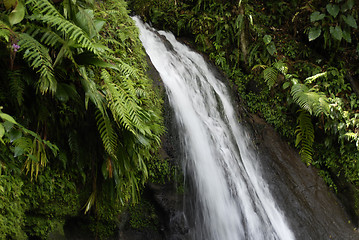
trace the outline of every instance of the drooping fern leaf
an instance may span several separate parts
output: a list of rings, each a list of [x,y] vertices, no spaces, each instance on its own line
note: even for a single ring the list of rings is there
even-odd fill
[[[300,113],[297,119],[297,124],[298,124],[295,132],[296,136],[296,140],[295,145],[296,147],[300,146],[300,154],[301,158],[307,165],[311,164],[312,160],[313,152],[313,148],[312,148],[314,140],[314,130],[310,115],[307,111],[301,110],[300,109]]]
[[[9,71],[8,74],[9,83],[11,94],[17,102],[18,105],[21,106],[23,102],[24,98],[24,94],[25,84],[22,78],[22,74],[23,75],[21,71],[17,70],[18,71]]]
[[[314,89],[309,89],[306,85],[298,83],[297,84],[293,84],[291,91],[291,95],[292,95],[295,102],[303,109],[307,111],[312,115],[318,116],[322,114],[328,115],[329,113],[330,106],[328,102],[328,99],[323,93],[319,92],[315,92]]]
[[[30,66],[40,74],[40,77],[38,83],[38,88],[42,94],[46,93],[49,91],[53,94],[56,92],[57,82],[54,76],[51,57],[50,56],[47,48],[40,43],[33,37],[26,33],[22,33],[20,36],[20,40],[18,44],[20,46],[20,50],[23,54],[24,59],[28,62]]]
[[[107,48],[103,46],[98,44],[93,43],[88,36],[85,31],[78,26],[64,18],[51,3],[47,0],[28,0],[25,4],[29,5],[32,10],[35,14],[31,17],[34,19],[42,22],[47,24],[57,30],[66,34],[67,34],[68,38],[80,45],[81,47],[86,49],[96,54],[97,54]]]
[[[112,158],[116,159],[117,157],[116,152],[118,151],[117,142],[118,137],[115,131],[112,126],[111,121],[107,115],[107,114],[104,115],[101,111],[97,111],[96,116],[96,120],[99,133],[105,149],[108,154]]]

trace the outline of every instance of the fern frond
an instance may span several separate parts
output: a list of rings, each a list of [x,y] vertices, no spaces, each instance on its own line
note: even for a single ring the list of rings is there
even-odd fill
[[[322,93],[318,92],[314,92],[314,90],[313,89],[309,89],[306,85],[298,83],[297,84],[293,84],[291,91],[291,95],[292,95],[295,102],[303,109],[307,111],[312,115],[318,116],[323,113],[323,114],[328,115],[329,113],[330,106],[328,100],[328,98]]]
[[[11,94],[16,100],[19,106],[21,106],[23,102],[24,98],[23,96],[24,94],[25,85],[23,80],[21,71],[9,71],[8,74],[9,83],[10,87]]]
[[[81,82],[85,92],[85,104],[86,110],[88,107],[88,101],[91,100],[91,101],[97,108],[100,111],[104,114],[106,108],[105,105],[105,100],[104,96],[100,93],[95,82],[88,75],[85,67],[81,67],[80,66],[79,71],[82,77]]]
[[[115,131],[112,126],[111,122],[108,116],[100,112],[102,111],[97,111],[96,116],[96,120],[99,133],[105,149],[108,154],[113,158],[117,159],[116,153],[118,149],[117,145],[117,141],[118,137]]]
[[[37,20],[47,24],[55,29],[68,35],[68,38],[73,41],[80,45],[81,47],[86,49],[96,54],[99,54],[101,46],[96,46],[90,39],[86,32],[78,26],[64,18],[51,3],[47,0],[28,0],[27,4],[31,6],[32,10],[36,13],[32,17]],[[106,49],[103,47],[102,45],[102,49]]]
[[[56,33],[47,28],[46,29],[42,28],[38,28],[38,29],[41,33],[42,36],[41,37],[40,41],[45,44],[49,46],[53,47],[57,45],[64,44],[64,39],[61,37]]]
[[[327,76],[327,72],[322,72],[324,73],[319,73],[309,77],[304,80],[305,83],[309,84],[316,80],[316,79],[321,77],[325,77]]]
[[[278,76],[278,70],[276,68],[272,67],[267,67],[263,72],[263,76],[265,81],[270,89],[273,87],[277,80]]]
[[[300,114],[297,119],[297,124],[298,122],[297,128],[295,132],[296,136],[296,140],[295,145],[297,148],[300,144],[300,152],[299,152],[302,160],[308,165],[312,162],[313,150],[312,145],[313,147],[314,137],[314,130],[313,125],[311,121],[311,118],[307,111],[300,110]]]
[[[277,63],[276,61],[273,65],[273,67],[277,69],[280,73],[284,75],[287,74],[288,70],[288,68],[287,64],[283,63],[285,62],[279,61]]]
[[[20,40],[17,45],[20,45],[20,51],[24,52],[23,56],[25,60],[27,60],[30,66],[40,74],[40,78],[38,82],[38,86],[40,90],[43,94],[49,91],[53,94],[56,92],[57,83],[54,76],[51,57],[49,56],[48,49],[27,33],[21,33],[20,36]]]
[[[147,113],[137,104],[137,100],[135,88],[133,87],[133,83],[129,80],[124,79],[121,84],[115,84],[112,79],[111,75],[106,70],[102,70],[101,76],[105,83],[104,87],[107,92],[107,96],[109,103],[110,108],[117,122],[121,124],[124,128],[136,135],[138,130],[141,134],[146,134],[149,132],[149,128],[144,122],[147,118]]]
[[[6,42],[8,42],[11,34],[11,29],[9,25],[8,25],[4,22],[0,20],[0,39],[3,38],[4,38]]]
[[[119,68],[120,70],[123,75],[123,76],[127,77],[131,76],[134,77],[138,76],[138,70],[134,67],[126,63],[120,59],[118,59],[119,63]]]

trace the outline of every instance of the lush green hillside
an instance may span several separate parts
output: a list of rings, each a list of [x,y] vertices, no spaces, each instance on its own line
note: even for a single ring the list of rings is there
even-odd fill
[[[62,234],[65,221],[71,217],[82,216],[89,224],[89,228],[97,236],[107,236],[117,230],[118,216],[128,203],[137,201],[143,185],[150,176],[155,176],[157,165],[156,154],[160,144],[160,138],[164,131],[161,113],[161,101],[145,73],[147,66],[137,30],[129,16],[124,0],[97,2],[90,0],[79,1],[63,0],[58,1],[40,0],[5,0],[0,2],[0,204],[0,239],[24,239],[28,237],[47,239],[50,233],[56,231]]]
[[[234,1],[210,0],[149,0],[144,1],[128,1],[132,10],[159,28],[167,29],[188,40],[199,50],[206,53],[227,75],[248,110],[261,116],[276,128],[293,146],[297,147],[304,162],[320,169],[320,173],[329,186],[336,192],[355,219],[359,213],[359,138],[358,133],[359,121],[358,80],[359,74],[358,69],[359,40],[358,27],[358,2],[353,0],[311,1],[290,0],[258,1],[239,0]]]

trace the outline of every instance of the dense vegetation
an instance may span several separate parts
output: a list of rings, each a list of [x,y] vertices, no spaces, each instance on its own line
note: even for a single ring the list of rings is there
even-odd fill
[[[0,2],[0,108],[0,239],[47,239],[50,233],[56,231],[61,233],[66,219],[76,216],[84,217],[95,235],[104,237],[113,233],[117,227],[119,216],[128,203],[137,201],[143,185],[149,177],[158,175],[157,169],[162,169],[162,173],[168,171],[167,166],[156,158],[164,128],[162,123],[161,100],[145,73],[147,65],[135,25],[129,16],[124,0],[112,0],[101,2],[90,0],[77,1],[67,0],[60,1],[38,0],[5,0]]]
[[[359,3],[353,0],[284,1],[280,0],[267,1],[261,0],[233,0],[229,1],[213,0],[138,0],[129,2],[130,7],[147,21],[151,21],[156,27],[169,30],[191,42],[199,50],[207,54],[226,74],[239,94],[242,101],[252,113],[257,113],[276,128],[290,143],[297,147],[304,162],[318,168],[322,177],[338,195],[354,218],[359,215],[359,108],[357,79],[359,75],[358,61],[359,51],[358,17]]]

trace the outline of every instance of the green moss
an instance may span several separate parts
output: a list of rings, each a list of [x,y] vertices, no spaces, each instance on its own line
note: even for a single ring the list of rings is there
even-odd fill
[[[26,206],[22,199],[23,193],[22,188],[23,184],[22,180],[18,177],[4,175],[0,175],[0,239],[26,239],[26,236],[23,230],[24,224],[25,215],[24,210]]]
[[[130,217],[129,223],[132,228],[140,230],[150,229],[155,230],[157,229],[159,224],[159,220],[154,208],[154,207],[150,202],[143,199],[139,203],[129,207]]]
[[[30,236],[35,236],[43,239],[47,239],[49,233],[63,225],[67,217],[76,215],[81,207],[79,203],[77,191],[74,183],[69,175],[65,174],[57,174],[47,168],[40,176],[39,174],[37,181],[32,182],[27,179],[23,188],[24,193],[23,196],[23,201],[26,202],[27,208],[26,212],[25,231]]]

